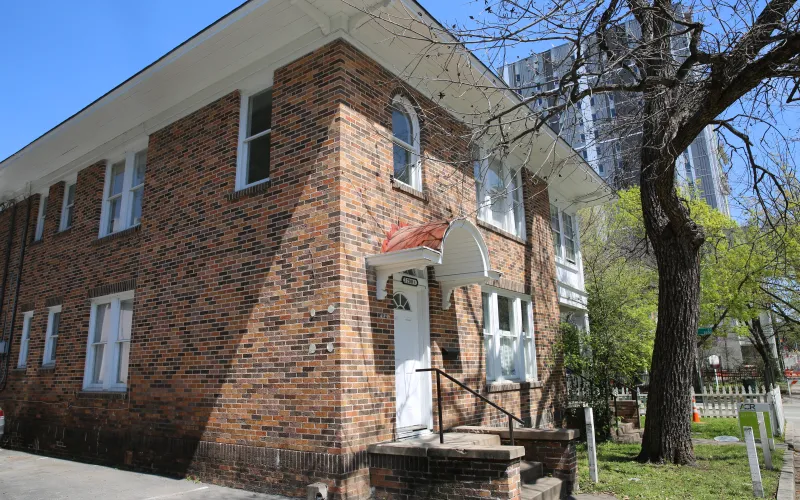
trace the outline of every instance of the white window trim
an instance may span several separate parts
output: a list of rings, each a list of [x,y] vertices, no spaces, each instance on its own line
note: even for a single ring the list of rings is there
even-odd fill
[[[490,328],[483,331],[486,354],[492,354],[486,357],[486,375],[488,383],[519,382],[530,382],[538,380],[538,374],[536,356],[535,327],[533,321],[531,297],[492,287],[484,286],[481,291],[489,295],[490,319]],[[510,336],[515,338],[515,345],[516,355],[515,364],[516,378],[503,378],[500,366],[500,336],[506,336],[499,329],[498,303],[497,298],[499,294],[510,299],[513,310]],[[522,314],[528,314],[529,332],[522,332]],[[530,343],[530,359],[526,359],[526,343]],[[521,304],[523,300],[528,303],[527,311],[522,311]]]
[[[67,226],[67,219],[66,215],[68,206],[68,195],[69,188],[75,186],[75,194],[73,200],[72,208],[73,214],[73,224],[74,222],[74,213],[75,205],[77,194],[77,179],[69,179],[65,181],[61,211],[60,216],[59,231],[63,231],[70,228],[72,226]]]
[[[27,311],[23,313],[23,329],[20,344],[20,350],[18,358],[17,368],[26,368],[29,351],[30,336],[32,320],[34,311]]]
[[[51,349],[50,347],[54,337],[56,338],[56,350],[57,348],[57,339],[59,336],[58,332],[53,336],[53,319],[55,314],[62,312],[62,305],[58,305],[48,308],[48,319],[46,332],[42,366],[53,366],[56,361],[56,353],[53,349],[52,358],[48,360],[48,354]],[[59,320],[59,330],[61,326],[61,322]]]
[[[42,240],[43,236],[46,219],[46,207],[49,202],[49,188],[48,191],[40,193],[40,198],[38,211],[37,216],[37,221],[35,231],[34,241],[38,241]]]
[[[558,211],[560,253],[554,248],[557,262],[562,265],[570,268],[577,269],[580,267],[581,254],[580,239],[578,232],[578,222],[576,214],[568,214],[554,204],[550,205]],[[573,230],[573,239],[575,251],[575,261],[567,260],[566,240],[567,240],[565,232],[564,216],[568,216],[572,218]]]
[[[118,367],[118,357],[115,352],[119,331],[120,309],[120,301],[133,300],[134,294],[133,290],[91,299],[90,321],[86,347],[86,360],[84,372],[83,390],[101,392],[127,392],[127,384],[111,382],[115,379]],[[110,360],[106,364],[102,384],[92,384],[92,368],[94,364],[94,350],[92,346],[96,325],[96,313],[98,305],[110,304],[111,322],[109,335],[104,352],[104,356],[109,356]]]
[[[398,94],[393,97],[392,102],[392,106],[399,106],[407,113],[411,120],[412,131],[411,129],[413,144],[409,144],[394,136],[394,131],[391,129],[391,141],[410,151],[412,155],[412,169],[410,173],[411,185],[393,177],[395,182],[408,186],[418,191],[422,191],[422,168],[420,138],[421,130],[418,116],[411,102],[405,97]]]
[[[524,204],[523,206],[521,167],[514,174],[516,181],[517,189],[510,189],[509,185],[505,186],[506,203],[509,208],[506,213],[503,222],[499,225],[494,221],[491,215],[491,198],[486,191],[486,185],[485,178],[477,180],[480,184],[480,189],[479,198],[484,201],[478,203],[478,218],[484,222],[523,239],[526,239],[525,216]],[[480,169],[480,173],[485,176],[488,170],[491,157],[483,154],[479,152]],[[501,175],[503,179],[510,179],[510,170],[505,161],[501,161]],[[514,209],[515,204],[520,206],[520,220],[516,220]]]
[[[272,176],[271,165],[270,166],[270,175],[264,179],[251,183],[247,184],[248,152],[248,143],[253,140],[264,136],[271,133],[273,127],[248,137],[247,134],[251,98],[261,93],[272,89],[272,84],[254,91],[247,92],[241,91],[239,134],[237,150],[237,164],[235,184],[235,191],[241,190],[264,183],[269,182]],[[270,155],[270,161],[272,164],[272,158]]]
[[[99,237],[107,236],[139,225],[140,224],[130,224],[130,217],[133,204],[133,192],[131,191],[135,164],[135,159],[137,154],[144,150],[141,149],[133,151],[126,151],[124,157],[125,167],[124,165],[123,183],[121,196],[120,218],[122,222],[121,227],[116,231],[107,231],[108,222],[111,215],[109,196],[111,187],[111,174],[113,166],[123,160],[123,158],[117,158],[107,161],[106,167]]]

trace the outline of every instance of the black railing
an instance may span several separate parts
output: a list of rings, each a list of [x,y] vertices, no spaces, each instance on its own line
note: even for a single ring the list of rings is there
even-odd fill
[[[423,369],[417,369],[416,372],[436,372],[436,378],[438,415],[438,426],[440,443],[444,443],[443,415],[442,411],[441,378],[442,375],[457,385],[504,414],[508,417],[510,438],[510,444],[514,446],[514,432],[513,421],[516,421],[525,426],[525,422],[477,392],[470,388],[460,381],[454,378],[445,372],[437,368],[427,368]]]

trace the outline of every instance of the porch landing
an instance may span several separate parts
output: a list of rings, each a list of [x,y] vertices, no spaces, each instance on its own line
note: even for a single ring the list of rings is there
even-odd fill
[[[502,445],[500,435],[489,433],[450,432],[444,434],[444,443],[440,443],[439,434],[433,434],[405,440],[369,446],[371,483],[375,490],[375,497],[379,499],[414,498],[445,498],[482,499],[488,497],[502,499],[543,500],[556,500],[565,493],[561,479],[545,476],[545,467],[541,462],[525,460],[525,446]]]

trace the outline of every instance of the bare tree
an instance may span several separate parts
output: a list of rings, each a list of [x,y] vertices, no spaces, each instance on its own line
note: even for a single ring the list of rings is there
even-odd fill
[[[681,154],[707,126],[715,127],[729,156],[739,156],[749,171],[747,181],[753,197],[764,206],[764,213],[773,214],[782,189],[775,162],[759,152],[759,138],[751,139],[751,130],[768,130],[798,96],[800,39],[798,5],[791,0],[698,0],[678,5],[666,0],[486,0],[479,5],[482,14],[441,25],[419,9],[404,2],[383,2],[379,8],[365,8],[356,0],[351,3],[387,34],[384,43],[402,42],[416,52],[415,62],[396,69],[427,92],[439,106],[448,107],[454,97],[472,102],[474,113],[457,112],[470,127],[468,141],[481,145],[481,154],[531,158],[533,150],[542,151],[542,137],[559,130],[585,99],[610,93],[631,105],[626,120],[619,120],[618,136],[630,139],[624,144],[631,164],[620,184],[639,183],[648,243],[656,260],[659,277],[658,319],[645,433],[639,460],[688,464],[695,462],[690,433],[691,403],[688,396],[695,356],[699,300],[699,250],[706,238],[676,189],[676,167]],[[562,43],[570,44],[562,60],[548,62],[560,66],[559,76],[544,85],[510,82],[507,89],[488,68],[500,69],[512,54],[531,55]],[[548,183],[556,181],[563,164],[541,168]],[[509,88],[523,96],[514,100],[506,97]],[[469,54],[477,54],[486,66],[477,65]],[[424,64],[429,68],[423,77],[417,69]],[[430,67],[437,65],[439,73],[431,77]],[[471,166],[471,159],[461,156],[461,163]],[[536,108],[536,117],[532,119],[528,107]],[[434,116],[425,125],[433,126]]]

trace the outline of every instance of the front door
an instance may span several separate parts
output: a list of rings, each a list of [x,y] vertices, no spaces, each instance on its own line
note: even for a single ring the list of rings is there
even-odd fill
[[[432,422],[431,381],[430,372],[417,373],[416,369],[429,367],[429,341],[427,303],[427,284],[424,279],[405,275],[406,284],[401,283],[402,276],[397,275],[393,281],[394,294],[392,298],[394,309],[397,413],[397,437],[402,438],[426,432],[430,429]]]

